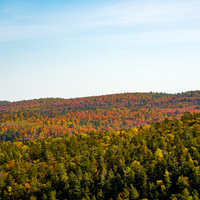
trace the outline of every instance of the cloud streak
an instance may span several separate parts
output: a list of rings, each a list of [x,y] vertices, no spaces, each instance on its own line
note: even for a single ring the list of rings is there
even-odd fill
[[[105,13],[95,22],[100,25],[124,25],[128,24],[149,23],[167,23],[171,22],[175,23],[180,22],[184,22],[187,20],[200,19],[200,2],[195,1],[185,4],[183,0],[182,3],[174,3],[177,1],[167,1],[164,3],[161,1],[149,1],[145,4],[143,0],[142,3],[129,3],[117,5],[110,7],[104,8],[102,12]]]
[[[163,42],[163,40],[174,42],[191,41],[199,40],[199,34],[200,2],[194,0],[189,2],[187,1],[165,1],[152,0],[148,1],[136,1],[135,3],[127,1],[126,3],[110,6],[103,6],[100,8],[94,8],[93,11],[88,12],[73,13],[56,10],[50,12],[32,11],[26,10],[20,13],[16,11],[14,13],[5,9],[0,12],[0,16],[2,15],[0,22],[0,42],[14,40],[48,36],[62,36],[71,35],[72,38],[74,34],[85,30],[92,34],[95,29],[102,29],[103,35],[107,27],[119,28],[121,30],[117,37],[123,37],[128,34],[122,28],[129,28],[126,31],[130,32],[133,37],[144,41],[143,39],[148,38],[149,41],[155,38],[158,41]],[[94,35],[94,37],[101,37],[101,35]],[[113,32],[114,39],[116,34]],[[107,37],[110,37],[109,33]]]
[[[115,45],[144,45],[149,45],[168,44],[183,43],[200,42],[200,29],[189,29],[191,30],[183,29],[179,29],[177,30],[167,30],[163,31],[159,30],[152,31],[148,31],[141,33],[118,34],[102,35],[86,37],[82,37],[81,41],[82,40],[89,42],[90,41],[94,42],[96,41],[108,44]]]

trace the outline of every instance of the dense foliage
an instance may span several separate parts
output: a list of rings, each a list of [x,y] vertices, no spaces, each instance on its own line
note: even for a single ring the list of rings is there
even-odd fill
[[[171,199],[192,200],[198,200],[200,196],[198,192],[200,187],[200,114],[195,114],[185,113],[180,120],[176,119],[169,119],[139,128],[131,128],[125,131],[105,132],[82,134],[70,136],[66,134],[59,137],[44,138],[36,138],[32,140],[22,142],[18,141],[12,142],[0,142],[0,199],[29,199],[33,200],[38,199],[86,199],[116,200],[127,199],[160,199],[167,200]]]
[[[134,126],[143,126],[155,122],[164,120],[167,117],[174,117],[179,118],[185,112],[200,112],[200,91],[193,91],[174,95],[162,93],[129,93],[109,95],[70,99],[52,98],[15,102],[0,101],[0,141],[7,141],[19,138],[22,141],[32,139],[36,137],[42,138],[46,136],[69,134],[69,135],[83,133],[88,133],[92,131],[118,131],[122,129],[127,129]]]

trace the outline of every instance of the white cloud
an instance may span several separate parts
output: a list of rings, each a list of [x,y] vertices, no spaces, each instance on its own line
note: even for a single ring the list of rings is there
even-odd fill
[[[109,7],[94,8],[94,10],[89,12],[84,10],[80,13],[70,13],[57,10],[49,12],[30,11],[28,10],[22,12],[18,11],[15,12],[4,9],[0,14],[7,16],[0,20],[0,41],[5,41],[46,36],[56,36],[66,34],[72,35],[82,30],[100,28],[113,27],[122,28],[120,34],[113,33],[113,38],[117,35],[117,37],[123,37],[128,33],[123,30],[124,26],[128,27],[131,34],[136,39],[145,41],[147,37],[149,41],[153,39],[157,41],[175,42],[184,40],[189,41],[199,40],[199,33],[200,5],[200,1],[191,0],[190,2],[182,0],[182,1],[175,0],[163,1],[153,0],[147,1],[141,0],[143,1],[133,1],[111,6]],[[138,33],[133,29],[136,27],[144,27],[146,26],[155,26],[153,31],[148,30]],[[106,37],[110,38],[110,34]]]
[[[101,35],[97,36],[83,37],[82,40],[89,41],[93,41],[93,42],[97,41],[108,44],[115,45],[144,45],[153,45],[162,44],[181,43],[200,42],[200,29],[191,29],[189,30],[185,29],[179,30],[167,30],[163,31],[159,30],[155,31],[148,31],[141,33],[120,34]]]
[[[137,4],[132,2],[113,6],[109,7],[103,9],[101,15],[97,17],[96,22],[97,25],[124,25],[128,24],[149,23],[161,23],[174,22],[172,23],[182,22],[186,20],[196,19],[200,19],[200,2],[196,1],[192,1],[189,3],[184,3],[184,0],[180,3],[176,3],[176,1],[149,1],[145,3],[141,1],[142,3]]]

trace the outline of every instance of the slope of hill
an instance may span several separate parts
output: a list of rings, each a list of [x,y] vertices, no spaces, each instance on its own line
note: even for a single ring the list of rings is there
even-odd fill
[[[180,118],[181,114],[185,112],[200,112],[200,91],[192,91],[179,94],[153,93],[128,93],[78,98],[73,99],[51,98],[14,102],[0,101],[0,139],[4,141],[20,138],[20,140],[26,140],[31,138],[48,136],[66,134],[72,134],[87,133],[91,131],[115,131],[123,129],[127,129],[134,126],[144,126],[153,122],[160,121],[168,117],[175,117]]]

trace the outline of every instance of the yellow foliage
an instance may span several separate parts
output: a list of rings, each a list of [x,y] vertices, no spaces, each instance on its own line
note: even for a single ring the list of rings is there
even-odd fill
[[[164,177],[165,175],[165,177],[171,174],[167,171],[169,170],[166,170],[165,173]]]
[[[163,158],[162,150],[158,148],[155,153],[155,157],[160,160],[161,159]]]
[[[8,186],[7,189],[10,194],[12,190],[12,187],[10,186]]]
[[[165,185],[161,185],[161,189],[164,190],[166,189]]]
[[[141,168],[141,165],[139,161],[135,161],[131,163],[130,167],[135,170],[137,171],[138,170]]]
[[[13,145],[20,147],[22,144],[22,142],[13,142]]]
[[[161,180],[157,180],[156,183],[157,186],[159,186],[163,185],[163,181]]]
[[[88,135],[84,133],[81,133],[81,136],[86,137],[88,137]]]
[[[151,126],[152,125],[147,125],[143,127],[144,130],[148,130]]]

